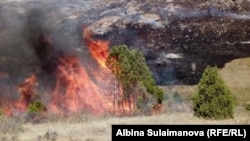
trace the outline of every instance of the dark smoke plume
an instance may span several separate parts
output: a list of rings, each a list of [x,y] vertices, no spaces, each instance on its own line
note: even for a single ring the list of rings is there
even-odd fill
[[[43,89],[49,90],[53,89],[55,82],[55,75],[58,58],[62,55],[75,54],[75,48],[78,46],[74,42],[71,36],[59,29],[61,21],[67,18],[57,5],[57,4],[51,1],[44,1],[46,2],[22,3],[17,2],[0,4],[0,74],[0,89],[2,93],[0,91],[0,96],[4,94],[18,97],[17,88],[13,87],[23,82],[23,80],[31,74],[35,74],[38,78],[40,88]]]

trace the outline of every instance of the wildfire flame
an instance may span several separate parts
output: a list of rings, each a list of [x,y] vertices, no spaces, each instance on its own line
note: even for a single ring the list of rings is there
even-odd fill
[[[88,27],[87,27],[83,29],[83,36],[84,42],[89,49],[90,52],[92,56],[102,67],[106,67],[105,63],[108,56],[109,47],[109,43],[108,41],[96,40],[93,39],[93,34],[90,28]]]
[[[35,93],[34,91],[37,85],[37,79],[35,75],[33,73],[31,76],[25,79],[23,83],[18,86],[18,87],[20,94],[21,95],[19,100],[17,104],[17,107],[24,111],[26,110],[30,102],[35,99]]]
[[[1,112],[3,112],[5,115],[10,116],[13,114],[13,104],[12,104],[6,100],[1,99],[0,103],[1,109],[0,108]]]
[[[93,34],[89,27],[83,29],[83,36],[84,42],[89,49],[91,55],[101,67],[100,69],[94,69],[93,68],[91,72],[87,72],[84,65],[76,55],[69,55],[59,56],[56,67],[56,84],[51,94],[50,93],[51,99],[46,106],[49,111],[60,114],[82,112],[89,112],[96,115],[102,115],[107,113],[118,115],[128,115],[133,113],[135,109],[136,98],[130,97],[125,101],[122,90],[117,81],[109,69],[105,64],[107,57],[108,57],[109,43],[108,41],[97,40],[93,39]],[[19,84],[18,87],[20,98],[17,102],[13,102],[1,100],[0,106],[3,107],[4,112],[7,115],[12,115],[15,111],[22,112],[26,111],[30,102],[32,102],[36,97],[35,92],[36,94],[37,78],[33,73],[32,75],[25,79],[23,83]],[[42,41],[50,45],[53,44],[52,39],[48,36],[41,36]],[[154,112],[161,108],[160,106],[156,106],[153,110]],[[0,71],[0,77],[4,75]]]
[[[29,104],[31,102],[35,99],[35,89],[37,85],[37,79],[35,75],[33,73],[32,75],[25,79],[24,82],[18,85],[18,88],[20,96],[19,100],[17,102],[4,100],[0,101],[2,102],[3,111],[6,115],[10,116],[14,114],[15,113],[22,113],[26,111]]]
[[[109,43],[108,41],[96,40],[92,38],[93,34],[89,28],[84,28],[83,33],[84,42],[89,49],[92,56],[102,68],[97,70],[95,69],[91,72],[87,73],[86,69],[77,56],[62,56],[59,60],[59,64],[57,68],[57,80],[55,88],[53,94],[52,102],[49,109],[57,113],[74,112],[86,111],[92,113],[96,115],[102,115],[105,113],[110,113],[120,115],[125,113],[127,114],[131,113],[131,103],[130,106],[127,102],[120,100],[121,98],[119,91],[119,88],[114,86],[111,89],[110,86],[117,84],[116,80],[112,79],[112,74],[110,70],[106,67],[105,63],[108,56]],[[92,74],[93,78],[88,75]]]
[[[98,86],[94,84],[90,78],[89,77],[85,69],[79,60],[76,56],[65,56],[61,58],[60,57],[59,62],[57,76],[57,81],[56,86],[53,93],[53,100],[51,106],[50,106],[53,111],[59,113],[70,112],[74,112],[87,111],[97,115],[100,115],[107,111],[111,110],[113,108],[111,103],[104,98],[106,97],[102,97],[102,92]]]

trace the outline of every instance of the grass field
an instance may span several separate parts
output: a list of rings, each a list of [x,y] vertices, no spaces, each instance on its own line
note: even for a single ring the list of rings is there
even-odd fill
[[[221,71],[221,75],[224,80],[231,90],[235,96],[237,100],[238,104],[243,104],[247,102],[250,102],[250,58],[246,58],[244,59],[240,59],[234,60],[226,65]]]
[[[111,141],[111,125],[114,124],[250,124],[250,113],[243,112],[245,109],[239,107],[236,111],[234,119],[220,120],[206,120],[195,117],[193,115],[191,112],[168,112],[160,115],[150,116],[123,117],[104,117],[98,118],[87,115],[83,115],[78,117],[70,118],[59,119],[56,121],[51,121],[33,124],[31,123],[16,123],[17,121],[11,122],[7,121],[8,125],[4,128],[9,128],[9,132],[0,132],[0,140],[10,140],[33,141],[51,141],[55,140],[62,141]],[[4,120],[9,120],[8,118]]]
[[[23,122],[22,118],[18,119],[10,119],[4,116],[0,117],[0,140],[7,141],[17,140],[22,141],[111,141],[111,125],[114,124],[250,124],[250,111],[247,111],[242,105],[250,101],[250,58],[245,58],[232,61],[225,65],[225,66],[220,72],[221,76],[232,91],[236,98],[237,102],[233,119],[221,120],[207,120],[198,118],[193,116],[191,98],[194,92],[197,90],[197,86],[186,86],[182,85],[174,86],[162,87],[166,94],[164,102],[164,113],[159,115],[149,116],[121,117],[106,116],[104,117],[95,117],[87,114],[83,114],[66,117],[52,117],[38,123]]]

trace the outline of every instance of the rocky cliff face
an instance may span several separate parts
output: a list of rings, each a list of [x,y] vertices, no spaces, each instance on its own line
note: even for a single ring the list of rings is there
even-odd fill
[[[125,44],[132,48],[136,48],[142,50],[146,58],[148,64],[158,83],[159,84],[196,84],[199,80],[203,70],[208,65],[223,67],[228,62],[236,58],[246,57],[250,56],[250,0],[237,0],[233,1],[225,0],[212,0],[208,1],[198,0],[189,1],[183,0],[122,0],[118,1],[114,0],[98,1],[76,0],[68,1],[64,0],[60,1],[37,1],[33,0],[25,1],[15,1],[7,0],[0,3],[0,12],[0,19],[1,65],[2,71],[8,71],[17,66],[10,65],[10,62],[17,62],[28,71],[36,70],[37,59],[27,59],[30,58],[36,58],[32,52],[27,50],[27,46],[31,46],[29,40],[26,39],[27,33],[31,34],[35,39],[38,32],[44,32],[52,35],[57,39],[56,50],[60,50],[74,52],[82,52],[86,54],[87,50],[82,43],[82,39],[81,34],[83,26],[90,25],[92,30],[97,38],[110,41],[111,46],[121,44]],[[16,51],[13,56],[13,51],[18,44],[20,51]]]

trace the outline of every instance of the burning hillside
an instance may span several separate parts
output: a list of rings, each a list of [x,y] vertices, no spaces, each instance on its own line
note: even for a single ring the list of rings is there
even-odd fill
[[[234,59],[249,56],[249,31],[249,1],[245,0],[237,1],[218,1],[214,2],[171,0],[147,1],[116,1],[112,0],[106,1],[93,0],[49,1],[17,1],[8,0],[0,2],[0,106],[8,116],[23,113],[27,108],[30,102],[39,99],[44,103],[50,112],[60,113],[89,112],[96,114],[131,114],[135,107],[122,100],[122,91],[113,75],[105,64],[110,49],[115,45],[124,44],[132,48],[141,50],[146,59],[147,64],[157,83],[161,85],[182,84],[197,84],[204,68],[208,65],[222,67],[228,62]],[[89,26],[82,29],[85,24]]]
[[[105,63],[108,53],[109,46],[108,41],[104,41],[92,39],[92,35],[91,31],[86,28],[83,31],[84,42],[88,48],[94,60],[100,65],[99,69],[93,69],[93,72],[87,72],[86,67],[90,67],[92,65],[84,66],[78,56],[74,54],[63,53],[63,55],[57,55],[54,59],[57,63],[52,66],[55,70],[55,85],[51,94],[41,96],[49,96],[50,101],[45,101],[47,109],[51,112],[59,114],[86,112],[91,113],[95,115],[112,114],[116,115],[131,114],[134,112],[131,108],[134,105],[128,105],[127,103],[117,104],[120,96],[119,88],[114,86],[113,86],[111,90],[111,85],[115,85],[117,82],[113,77],[110,70],[105,66]],[[24,82],[18,85],[19,95],[19,100],[15,102],[10,102],[1,97],[1,102],[4,108],[3,109],[5,114],[10,115],[17,111],[20,113],[27,111],[28,105],[36,99],[36,94],[40,92],[36,88],[38,82],[35,74],[31,75],[31,76],[24,80]],[[40,47],[44,47],[53,48],[53,41],[47,36],[42,37],[44,38],[39,38],[41,42]],[[47,65],[41,67],[46,70]],[[43,99],[49,99],[47,98],[40,98]],[[101,84],[103,86],[98,86]]]

